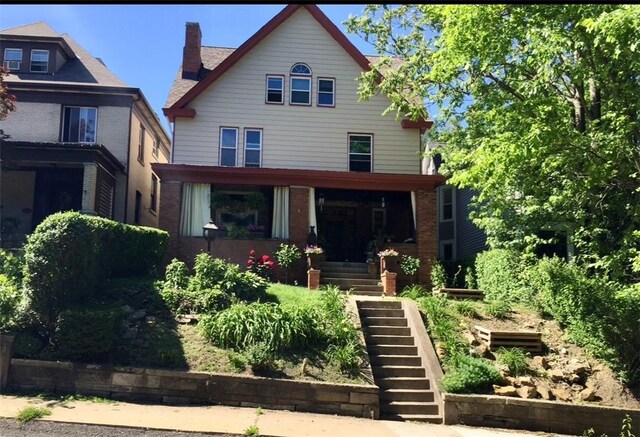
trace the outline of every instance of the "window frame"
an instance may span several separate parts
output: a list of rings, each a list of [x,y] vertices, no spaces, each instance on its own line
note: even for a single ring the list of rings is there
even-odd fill
[[[221,126],[219,132],[219,166],[224,167],[237,167],[238,163],[238,152],[239,132],[239,128],[237,127]],[[223,152],[222,154],[223,149],[232,149],[229,147],[223,147],[223,131],[226,130],[235,131],[234,162],[233,166],[223,164]]]
[[[69,105],[67,106],[62,106],[62,121],[61,138],[61,142],[79,143],[86,144],[93,144],[97,143],[98,114],[98,107],[83,106]],[[94,141],[80,141],[80,136],[78,131],[78,141],[70,141],[69,139],[65,140],[65,132],[69,129],[65,129],[67,121],[67,109],[76,109],[81,110],[85,109],[94,111],[95,115],[94,137]],[[86,128],[85,130],[85,138],[86,136]]]
[[[20,70],[22,66],[24,53],[22,48],[12,48],[8,47],[4,49],[3,58],[3,66],[11,71],[18,71]],[[7,53],[10,51],[20,52],[20,59],[18,60],[7,60]],[[12,68],[7,64],[11,62],[18,62],[18,64],[17,68]]]
[[[152,155],[157,158],[159,155],[159,138],[156,136],[155,135],[153,139],[152,150]]]
[[[265,104],[284,105],[285,83],[285,75],[270,74],[266,74],[265,91]],[[269,90],[270,92],[269,84],[270,79],[281,79],[281,87],[280,91],[281,93],[281,97],[280,101],[269,101]]]
[[[336,79],[329,77],[318,77],[317,79],[316,106],[321,107],[336,107]],[[328,81],[332,82],[332,90],[331,94],[332,98],[332,104],[324,104],[320,103],[320,93],[327,94],[327,92],[321,91],[320,82],[322,81]]]
[[[144,165],[144,161],[146,136],[146,128],[141,123],[139,129],[138,146],[138,150],[137,159],[140,164]]]
[[[442,186],[440,189],[439,204],[440,202],[439,209],[440,210],[439,217],[439,222],[450,222],[455,220],[455,187],[451,186]],[[451,217],[445,219],[445,206],[451,204]],[[444,195],[445,190],[451,192],[451,203],[445,203],[445,193]]]
[[[31,49],[30,56],[30,67],[29,71],[32,73],[48,73],[49,71],[49,65],[50,51],[45,49]],[[34,61],[34,55],[38,52],[41,54],[45,52],[46,52],[46,58],[47,56],[45,69],[42,71],[38,70],[34,71],[33,67]],[[38,62],[44,62],[42,61],[35,61]]]
[[[373,208],[372,209],[372,230],[374,234],[377,233],[378,229],[376,229],[376,215],[380,213],[381,213],[382,222],[381,225],[380,230],[383,231],[386,229],[387,223],[387,212],[386,208],[383,208],[375,207]]]
[[[358,136],[365,136],[370,138],[370,152],[368,153],[369,157],[369,169],[368,173],[374,173],[373,162],[374,138],[374,134],[364,133],[359,133],[351,132],[347,134],[347,149],[348,155],[347,170],[350,172],[356,172],[367,173],[366,171],[354,170],[351,169],[351,155],[366,155],[368,154],[357,153],[351,153],[351,137]]]
[[[305,63],[298,62],[293,65],[290,70],[290,82],[289,104],[296,106],[311,106],[313,98],[312,77],[313,77],[311,68]],[[293,102],[293,95],[294,91],[299,92],[302,91],[298,89],[294,89],[293,82],[294,84],[294,80],[305,80],[308,84],[308,103],[304,102]],[[294,72],[294,69],[299,66],[305,66],[309,73]]]
[[[150,208],[149,208],[151,212],[156,213],[157,211],[157,197],[158,179],[156,175],[152,173],[151,178],[151,182],[150,203]]]
[[[262,166],[263,137],[263,128],[244,128],[244,167],[261,168]],[[247,147],[248,143],[247,140],[249,132],[259,132],[260,136],[259,149],[248,149],[253,151],[258,150],[259,154],[259,158],[257,167],[252,165],[250,166],[247,165]]]

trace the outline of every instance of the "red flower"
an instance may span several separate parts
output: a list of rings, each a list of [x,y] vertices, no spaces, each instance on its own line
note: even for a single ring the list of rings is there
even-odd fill
[[[261,257],[261,261],[264,263],[265,263],[270,260],[270,257],[268,255],[264,255]]]
[[[250,258],[247,262],[247,266],[248,265],[250,266],[254,264],[254,261],[251,259]]]
[[[274,262],[272,261],[269,261],[265,262],[265,264],[268,268],[273,269],[274,267]]]
[[[253,250],[250,250],[249,255],[253,257],[253,255],[254,257],[256,253],[255,250],[251,249]]]

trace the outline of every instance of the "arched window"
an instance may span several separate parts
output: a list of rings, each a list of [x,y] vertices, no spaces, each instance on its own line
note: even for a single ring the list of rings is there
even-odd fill
[[[290,104],[297,105],[311,105],[311,70],[308,65],[301,63],[295,63],[291,69],[290,88]]]

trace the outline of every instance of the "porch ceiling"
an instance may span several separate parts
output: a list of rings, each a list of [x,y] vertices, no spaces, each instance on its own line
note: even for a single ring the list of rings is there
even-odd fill
[[[153,163],[152,168],[162,181],[176,181],[192,183],[197,183],[280,186],[306,186],[320,188],[352,189],[377,191],[381,190],[392,191],[405,191],[432,190],[446,181],[441,175],[418,175],[331,171],[265,168],[223,167],[180,164],[171,164]]]

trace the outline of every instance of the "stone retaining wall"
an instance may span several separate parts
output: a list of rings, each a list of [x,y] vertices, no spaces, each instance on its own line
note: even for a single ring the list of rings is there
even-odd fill
[[[597,437],[604,433],[610,436],[616,436],[620,434],[623,419],[627,413],[632,419],[632,425],[636,433],[640,426],[640,409],[626,410],[620,408],[589,405],[580,405],[541,400],[530,400],[498,396],[480,395],[463,395],[443,393],[445,408],[444,424],[463,424],[467,425],[519,429],[578,435],[582,435],[585,430],[593,428]]]
[[[211,373],[113,367],[88,364],[17,359],[13,358],[9,375],[9,386],[15,389],[34,389],[65,393],[77,393],[104,397],[126,401],[140,401],[170,404],[221,404],[225,405],[324,413],[373,418],[379,418],[379,388],[374,385],[355,385],[285,380]]]

